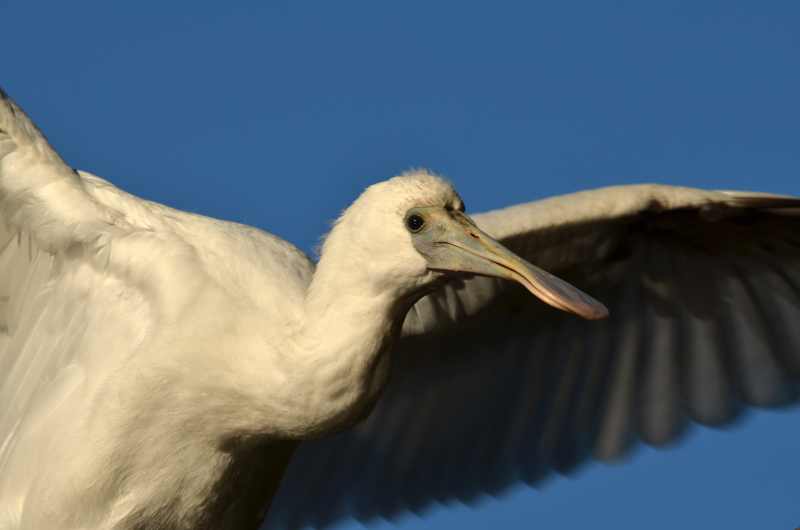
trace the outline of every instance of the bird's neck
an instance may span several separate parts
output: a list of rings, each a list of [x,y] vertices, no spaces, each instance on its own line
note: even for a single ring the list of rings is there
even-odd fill
[[[350,425],[367,414],[379,396],[388,375],[390,349],[397,336],[410,303],[397,293],[370,282],[369,273],[356,264],[348,265],[339,260],[327,260],[322,257],[306,297],[303,325],[294,339],[296,370],[303,375],[303,397],[307,410],[313,411],[316,416],[310,419],[315,430],[326,431]]]

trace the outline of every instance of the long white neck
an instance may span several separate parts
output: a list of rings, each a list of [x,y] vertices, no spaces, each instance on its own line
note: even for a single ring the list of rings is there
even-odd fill
[[[381,281],[381,274],[376,274],[374,258],[359,253],[358,246],[350,244],[346,226],[339,225],[329,237],[305,299],[303,323],[292,336],[285,355],[286,368],[292,380],[291,410],[294,418],[303,418],[304,424],[296,425],[299,436],[306,436],[348,426],[360,419],[371,409],[386,381],[389,367],[389,353],[398,335],[405,315],[413,301],[411,288],[398,286],[396,281]]]
[[[405,313],[391,294],[384,292],[372,292],[352,273],[343,278],[336,274],[327,274],[327,263],[323,260],[306,299],[304,324],[296,342],[298,365],[306,378],[303,385],[307,407],[318,415],[313,420],[319,429],[326,429],[350,423],[360,418],[377,398],[386,380],[390,351]]]

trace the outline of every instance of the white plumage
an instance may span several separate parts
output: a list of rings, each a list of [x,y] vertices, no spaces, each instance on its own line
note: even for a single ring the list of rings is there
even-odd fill
[[[254,228],[185,213],[131,196],[95,176],[71,170],[5,94],[0,96],[0,530],[257,528],[299,441],[351,427],[379,406],[359,427],[300,446],[281,490],[281,512],[271,513],[272,526],[324,525],[349,514],[364,519],[425,506],[434,499],[471,499],[519,480],[534,481],[551,469],[567,469],[589,456],[614,457],[638,438],[660,445],[680,435],[688,419],[718,425],[735,417],[742,405],[774,405],[794,401],[800,369],[800,334],[796,330],[800,276],[797,200],[759,194],[715,192],[653,185],[620,187],[580,193],[474,216],[476,224],[528,260],[565,276],[609,305],[613,318],[599,322],[582,321],[541,304],[506,280],[459,275],[459,271],[514,279],[552,305],[591,318],[603,317],[603,308],[586,295],[503,250],[460,213],[463,203],[449,183],[422,170],[370,187],[342,216],[325,241],[318,266],[287,242]],[[425,223],[418,231],[409,220],[416,212]]]

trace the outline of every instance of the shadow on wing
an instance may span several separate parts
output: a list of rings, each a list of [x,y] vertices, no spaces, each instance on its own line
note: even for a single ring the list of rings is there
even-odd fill
[[[517,286],[482,277],[456,282],[420,302],[413,313],[426,330],[404,337],[393,358],[392,378],[383,398],[366,422],[351,431],[302,445],[292,462],[270,517],[270,527],[324,527],[349,516],[365,522],[378,518],[392,519],[408,511],[421,513],[433,503],[475,502],[485,495],[499,495],[517,482],[535,485],[553,473],[569,473],[589,458],[619,459],[639,441],[660,447],[678,441],[692,421],[716,427],[732,423],[750,406],[784,406],[797,401],[800,364],[800,219],[755,211],[717,219],[690,210],[637,216],[592,228],[593,238],[587,238],[568,269],[553,271],[608,305],[612,316],[604,321],[586,321],[548,308]],[[505,242],[514,250],[536,263],[529,237]],[[560,251],[547,245],[546,235],[537,242],[544,253]],[[588,228],[575,226],[576,240]]]

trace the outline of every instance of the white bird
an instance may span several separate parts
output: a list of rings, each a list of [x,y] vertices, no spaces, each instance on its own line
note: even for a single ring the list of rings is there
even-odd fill
[[[689,420],[718,425],[734,418],[742,405],[769,406],[793,402],[800,372],[798,199],[750,193],[718,192],[653,185],[608,188],[526,204],[469,218],[450,183],[420,170],[371,186],[344,212],[326,238],[317,266],[293,245],[257,229],[182,212],[129,195],[100,178],[68,168],[22,111],[0,90],[0,518],[0,530],[254,529],[259,526],[286,470],[279,511],[270,514],[269,526],[326,525],[345,515],[367,519],[454,498],[466,501],[518,481],[534,481],[552,468],[564,471],[591,455],[607,458],[619,455],[636,439],[660,445],[676,438]],[[610,305],[611,319],[602,303],[525,260],[564,275]],[[553,307],[588,318],[584,321],[541,304],[507,279],[513,280]]]

